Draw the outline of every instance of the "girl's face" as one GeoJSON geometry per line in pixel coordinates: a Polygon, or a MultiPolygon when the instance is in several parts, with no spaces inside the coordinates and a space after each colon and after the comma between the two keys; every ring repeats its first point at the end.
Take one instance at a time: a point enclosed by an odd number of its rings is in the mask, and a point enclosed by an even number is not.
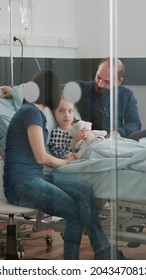
{"type": "Polygon", "coordinates": [[[54,114],[57,122],[60,128],[61,127],[63,129],[70,129],[72,125],[72,123],[74,119],[74,104],[67,101],[63,98],[61,98],[58,108],[55,110],[54,114]]]}

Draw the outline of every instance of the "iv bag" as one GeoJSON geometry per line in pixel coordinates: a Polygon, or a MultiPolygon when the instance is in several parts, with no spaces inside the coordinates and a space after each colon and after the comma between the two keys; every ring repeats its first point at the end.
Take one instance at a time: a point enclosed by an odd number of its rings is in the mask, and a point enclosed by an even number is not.
{"type": "Polygon", "coordinates": [[[23,4],[23,2],[22,2],[19,8],[19,9],[21,16],[21,22],[24,30],[27,31],[28,29],[28,23],[29,23],[28,19],[27,10],[25,6],[23,4]]]}

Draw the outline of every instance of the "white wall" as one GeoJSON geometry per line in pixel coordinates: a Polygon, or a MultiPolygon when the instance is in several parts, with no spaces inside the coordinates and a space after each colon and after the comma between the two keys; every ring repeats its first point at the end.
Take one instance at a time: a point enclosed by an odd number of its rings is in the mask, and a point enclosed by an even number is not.
{"type": "MultiPolygon", "coordinates": [[[[108,56],[110,48],[109,33],[109,26],[110,14],[109,9],[110,5],[110,0],[79,0],[77,6],[78,6],[77,15],[77,30],[79,46],[75,54],[79,57],[101,57],[108,56]]],[[[117,35],[118,57],[146,57],[146,39],[145,35],[146,17],[145,13],[146,9],[146,0],[117,0],[117,35]]]]}
{"type": "MultiPolygon", "coordinates": [[[[34,52],[37,57],[75,57],[75,49],[77,46],[77,40],[75,32],[75,0],[23,0],[24,6],[27,10],[28,22],[28,26],[27,33],[24,29],[24,25],[22,23],[22,18],[19,10],[22,0],[12,0],[12,35],[16,36],[20,38],[24,45],[24,56],[34,56],[34,52]],[[31,45],[32,47],[28,46],[31,45]]],[[[9,46],[10,42],[10,13],[8,13],[8,8],[9,0],[1,0],[0,3],[1,10],[0,11],[0,50],[1,56],[9,56],[10,54],[9,46]]],[[[21,54],[20,47],[18,42],[16,42],[13,51],[14,56],[20,56],[21,54]]]]}
{"type": "Polygon", "coordinates": [[[144,0],[121,0],[117,2],[119,3],[118,7],[118,49],[119,57],[146,57],[146,39],[145,35],[146,19],[146,1],[144,0]]]}
{"type": "Polygon", "coordinates": [[[87,1],[81,0],[77,0],[76,9],[76,29],[78,40],[78,48],[76,51],[76,55],[77,57],[86,58],[92,58],[108,56],[109,54],[109,0],[85,0],[87,1]]]}
{"type": "MultiPolygon", "coordinates": [[[[23,0],[24,4],[27,9],[29,22],[27,34],[23,29],[22,20],[19,10],[21,0],[12,0],[12,27],[13,35],[19,36],[21,35],[24,40],[24,56],[29,57],[29,56],[63,58],[92,58],[108,56],[110,48],[109,27],[109,14],[110,0],[27,0],[23,0]],[[32,47],[28,46],[28,41],[30,41],[32,47]]],[[[130,57],[136,58],[141,57],[146,57],[146,38],[145,34],[146,18],[145,14],[146,8],[146,0],[117,0],[117,32],[118,38],[117,42],[118,50],[118,56],[123,58],[130,57]]],[[[0,56],[10,56],[9,36],[10,28],[10,15],[8,12],[8,8],[9,0],[0,0],[0,56]]],[[[137,96],[143,123],[146,128],[145,113],[145,108],[144,104],[146,103],[145,87],[134,88],[134,92],[137,96]]],[[[13,56],[21,56],[21,50],[18,42],[13,48],[13,56]]]]}
{"type": "MultiPolygon", "coordinates": [[[[31,44],[33,45],[33,50],[26,43],[26,39],[24,36],[21,38],[25,40],[24,48],[24,56],[33,56],[33,52],[34,51],[37,56],[44,57],[71,57],[90,58],[103,57],[109,55],[109,12],[110,0],[28,0],[23,0],[24,4],[27,9],[29,21],[28,31],[31,44]]],[[[118,0],[117,15],[118,55],[120,57],[146,57],[146,40],[145,36],[146,16],[145,17],[146,4],[146,0],[118,0]]],[[[0,0],[0,50],[1,56],[5,55],[9,56],[9,47],[7,44],[3,45],[3,41],[9,38],[2,38],[6,35],[9,35],[10,28],[8,8],[9,0],[0,0]]],[[[22,0],[12,0],[12,14],[13,18],[12,23],[12,27],[14,35],[22,35],[26,35],[21,22],[21,18],[19,10],[20,4],[22,0]]],[[[14,56],[20,56],[20,50],[18,46],[14,46],[14,56]]]]}

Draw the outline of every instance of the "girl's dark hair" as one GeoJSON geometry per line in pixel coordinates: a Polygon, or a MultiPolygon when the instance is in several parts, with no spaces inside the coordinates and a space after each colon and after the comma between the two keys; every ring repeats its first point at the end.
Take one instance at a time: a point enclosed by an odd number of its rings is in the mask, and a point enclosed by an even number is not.
{"type": "Polygon", "coordinates": [[[32,81],[36,83],[39,87],[40,91],[40,95],[37,101],[36,102],[36,103],[40,104],[39,103],[44,105],[48,107],[52,110],[54,110],[58,107],[61,97],[61,84],[59,79],[55,72],[49,69],[44,69],[46,70],[40,70],[42,71],[38,72],[33,76],[32,81]]]}

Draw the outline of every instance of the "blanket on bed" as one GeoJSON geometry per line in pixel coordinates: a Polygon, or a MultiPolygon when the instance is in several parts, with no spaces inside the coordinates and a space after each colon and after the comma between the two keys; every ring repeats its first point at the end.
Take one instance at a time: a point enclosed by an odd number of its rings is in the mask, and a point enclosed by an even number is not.
{"type": "Polygon", "coordinates": [[[120,137],[113,137],[108,139],[107,139],[100,142],[96,141],[90,145],[84,154],[83,159],[77,160],[72,162],[66,166],[64,166],[57,168],[57,172],[78,173],[85,173],[89,172],[92,173],[96,172],[107,171],[116,169],[129,169],[138,171],[142,172],[146,172],[146,138],[142,138],[139,142],[133,140],[120,137]]]}
{"type": "MultiPolygon", "coordinates": [[[[133,140],[120,137],[113,137],[108,139],[107,139],[100,142],[96,141],[89,146],[85,152],[82,159],[74,161],[66,166],[63,166],[55,169],[55,171],[60,172],[76,173],[97,172],[107,171],[117,169],[129,169],[146,173],[146,138],[142,138],[139,142],[133,140]]],[[[21,106],[23,98],[23,92],[24,84],[11,89],[13,97],[13,99],[0,99],[0,147],[4,152],[5,146],[5,141],[7,129],[10,120],[14,114],[21,106]]],[[[47,107],[46,117],[48,121],[47,124],[47,128],[50,135],[52,129],[56,127],[56,124],[53,116],[51,110],[47,107]]],[[[80,117],[78,114],[78,120],[80,117]]],[[[2,94],[1,90],[0,94],[2,94]]]]}

